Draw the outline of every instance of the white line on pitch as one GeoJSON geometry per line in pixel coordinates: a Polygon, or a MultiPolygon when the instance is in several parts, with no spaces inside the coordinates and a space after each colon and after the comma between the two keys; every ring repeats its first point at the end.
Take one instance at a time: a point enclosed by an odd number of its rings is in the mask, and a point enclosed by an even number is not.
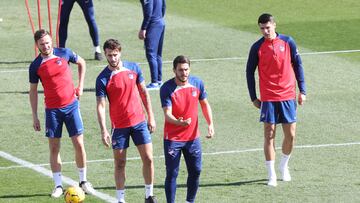
{"type": "MultiPolygon", "coordinates": [[[[33,170],[51,178],[52,178],[52,173],[50,170],[46,169],[43,167],[24,160],[20,159],[2,151],[0,151],[0,156],[8,160],[16,163],[20,165],[33,170]]],[[[113,203],[111,202],[117,202],[117,199],[109,195],[95,190],[95,192],[94,196],[95,196],[107,202],[113,203]]],[[[76,185],[79,183],[69,177],[63,176],[62,177],[63,182],[69,185],[76,185]]]]}
{"type": "MultiPolygon", "coordinates": [[[[360,142],[351,142],[353,143],[348,143],[328,144],[308,145],[304,145],[294,146],[294,148],[302,149],[311,148],[317,148],[334,147],[347,146],[356,145],[360,145],[360,142]]],[[[205,156],[209,156],[225,154],[233,154],[240,153],[263,151],[263,148],[252,148],[254,149],[234,150],[229,151],[209,152],[204,152],[203,155],[205,156]]],[[[35,166],[49,166],[49,164],[37,164],[37,165],[30,163],[30,165],[23,164],[4,167],[0,167],[0,170],[3,170],[15,168],[22,168],[27,167],[29,168],[35,166]]],[[[114,160],[112,159],[101,159],[97,160],[88,160],[87,163],[111,162],[114,160]]],[[[126,159],[129,160],[140,160],[140,157],[130,157],[126,159]]],[[[73,164],[76,162],[72,161],[68,161],[70,162],[64,162],[61,164],[73,164]]],[[[162,155],[160,156],[154,156],[154,159],[159,159],[165,157],[162,155]]],[[[277,147],[276,149],[281,149],[281,147],[277,147]]]]}
{"type": "MultiPolygon", "coordinates": [[[[345,146],[356,145],[360,145],[360,142],[355,142],[351,143],[346,143],[332,144],[328,144],[310,145],[306,145],[294,146],[294,148],[302,149],[307,148],[316,148],[333,147],[345,146]]],[[[263,151],[263,148],[253,148],[255,149],[238,150],[228,151],[224,151],[208,153],[203,153],[203,155],[215,155],[226,154],[243,153],[248,152],[263,151]]],[[[276,147],[276,149],[281,149],[281,147],[276,147]]]]}
{"type": "MultiPolygon", "coordinates": [[[[360,52],[360,50],[339,50],[335,51],[327,51],[313,52],[309,52],[301,53],[299,54],[305,56],[308,55],[319,55],[330,54],[349,53],[353,53],[360,52]]],[[[246,57],[225,57],[223,58],[218,58],[200,59],[191,59],[192,62],[200,62],[219,61],[238,60],[245,60],[248,58],[246,57]]],[[[24,72],[29,70],[27,69],[18,69],[14,70],[6,70],[0,71],[0,73],[5,73],[24,72]]],[[[163,61],[164,64],[168,64],[174,62],[172,61],[163,61]]],[[[138,64],[142,65],[146,65],[148,63],[146,62],[141,62],[138,64]]],[[[106,67],[103,65],[99,66],[96,67],[106,67]]]]}

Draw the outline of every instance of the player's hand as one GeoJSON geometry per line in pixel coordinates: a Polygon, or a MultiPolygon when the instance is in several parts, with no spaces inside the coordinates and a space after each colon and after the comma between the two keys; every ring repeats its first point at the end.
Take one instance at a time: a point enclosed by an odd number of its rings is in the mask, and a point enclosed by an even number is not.
{"type": "Polygon", "coordinates": [[[210,139],[211,138],[213,137],[215,133],[213,124],[212,124],[208,126],[208,135],[207,133],[206,138],[210,139]]]}
{"type": "Polygon", "coordinates": [[[101,132],[101,136],[103,144],[107,147],[110,147],[111,139],[111,138],[107,130],[103,130],[105,131],[101,132]]]}
{"type": "Polygon", "coordinates": [[[35,131],[41,131],[40,122],[38,118],[37,118],[33,120],[33,127],[35,131]]]}
{"type": "Polygon", "coordinates": [[[298,98],[298,103],[299,105],[303,105],[306,100],[306,95],[305,95],[301,93],[299,93],[298,98]]]}
{"type": "Polygon", "coordinates": [[[83,94],[83,88],[81,88],[77,87],[76,89],[75,87],[75,94],[78,100],[80,100],[80,96],[83,94]]]}
{"type": "Polygon", "coordinates": [[[144,40],[146,37],[146,30],[142,30],[140,29],[138,34],[138,38],[141,40],[144,40]]]}
{"type": "Polygon", "coordinates": [[[261,101],[259,99],[255,99],[253,102],[253,104],[256,108],[260,109],[261,105],[261,101]]]}
{"type": "Polygon", "coordinates": [[[183,117],[179,117],[178,119],[179,125],[183,126],[187,126],[191,124],[191,118],[189,118],[185,120],[183,120],[183,117]]]}
{"type": "Polygon", "coordinates": [[[155,131],[156,127],[156,123],[154,119],[152,118],[153,119],[149,119],[148,122],[148,128],[151,134],[152,133],[155,131]]]}

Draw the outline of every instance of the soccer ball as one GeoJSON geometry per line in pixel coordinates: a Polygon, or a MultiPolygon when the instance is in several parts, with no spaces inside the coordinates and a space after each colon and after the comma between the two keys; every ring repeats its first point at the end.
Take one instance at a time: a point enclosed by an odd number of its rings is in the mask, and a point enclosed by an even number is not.
{"type": "Polygon", "coordinates": [[[83,202],[85,198],[85,194],[83,190],[80,188],[76,186],[71,186],[67,188],[64,194],[64,198],[66,203],[81,203],[83,202]]]}

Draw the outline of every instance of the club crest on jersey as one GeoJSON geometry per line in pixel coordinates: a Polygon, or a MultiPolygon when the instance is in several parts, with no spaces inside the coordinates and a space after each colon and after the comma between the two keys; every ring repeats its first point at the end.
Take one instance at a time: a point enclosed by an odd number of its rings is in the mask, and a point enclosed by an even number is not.
{"type": "Polygon", "coordinates": [[[279,46],[280,51],[283,52],[285,51],[285,47],[281,45],[282,46],[279,46]]]}
{"type": "Polygon", "coordinates": [[[192,96],[195,97],[197,96],[197,91],[195,90],[192,91],[192,96]]]}
{"type": "Polygon", "coordinates": [[[129,79],[132,79],[130,80],[134,79],[134,74],[130,73],[128,75],[129,79]]]}
{"type": "Polygon", "coordinates": [[[62,63],[60,59],[58,60],[56,60],[56,64],[60,66],[62,65],[62,63]]]}

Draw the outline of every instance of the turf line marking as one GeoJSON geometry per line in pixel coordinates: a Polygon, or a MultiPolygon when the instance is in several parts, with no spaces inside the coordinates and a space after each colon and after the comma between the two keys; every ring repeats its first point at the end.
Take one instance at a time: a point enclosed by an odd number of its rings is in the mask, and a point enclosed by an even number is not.
{"type": "MultiPolygon", "coordinates": [[[[33,170],[51,178],[52,180],[52,173],[50,170],[46,169],[43,167],[24,160],[20,159],[9,154],[5,152],[1,151],[0,152],[0,156],[8,160],[16,163],[22,166],[33,170]]],[[[107,194],[99,192],[95,190],[95,194],[92,196],[95,196],[105,201],[106,202],[111,202],[109,203],[116,202],[117,202],[117,199],[107,194]]],[[[69,185],[78,185],[78,182],[68,177],[64,176],[62,176],[63,182],[69,185]]]]}
{"type": "MultiPolygon", "coordinates": [[[[328,144],[310,145],[304,145],[296,146],[295,144],[294,148],[300,149],[311,148],[321,148],[330,147],[347,146],[356,145],[360,145],[360,142],[354,142],[352,143],[346,143],[332,144],[328,144]]],[[[255,149],[238,150],[228,151],[224,151],[208,153],[203,153],[203,155],[213,155],[228,154],[243,153],[248,152],[252,152],[263,151],[263,148],[253,148],[255,149]]],[[[282,148],[280,147],[276,147],[277,150],[279,150],[282,148]]]]}
{"type": "Polygon", "coordinates": [[[300,53],[300,55],[315,55],[330,54],[346,53],[353,53],[360,52],[360,50],[338,50],[336,51],[328,51],[314,52],[300,53]]]}
{"type": "MultiPolygon", "coordinates": [[[[293,147],[299,149],[316,148],[337,147],[345,146],[360,145],[360,142],[351,142],[353,143],[348,143],[328,144],[309,145],[305,145],[295,146],[293,147]]],[[[204,152],[203,155],[206,156],[211,156],[225,154],[233,154],[250,152],[254,152],[263,151],[263,148],[252,148],[254,149],[234,150],[229,151],[209,152],[204,152]]],[[[0,170],[3,170],[15,168],[25,168],[23,167],[31,168],[35,166],[38,166],[42,168],[41,166],[49,166],[49,164],[33,164],[29,162],[26,162],[30,164],[23,164],[4,167],[0,167],[0,170]]],[[[113,162],[113,159],[101,159],[97,160],[88,160],[87,163],[111,162],[113,162]]],[[[141,158],[139,157],[130,157],[126,159],[129,160],[141,160],[141,158]]],[[[63,166],[65,164],[75,164],[75,162],[74,161],[70,161],[68,162],[62,162],[63,166]]],[[[161,155],[159,156],[155,156],[152,158],[157,159],[161,159],[165,156],[161,155]]],[[[281,147],[276,147],[277,151],[281,149],[281,147]]],[[[1,157],[1,153],[5,153],[1,151],[0,150],[0,155],[1,157]]]]}
{"type": "MultiPolygon", "coordinates": [[[[330,54],[349,53],[353,53],[360,52],[360,50],[358,49],[356,50],[345,50],[329,51],[311,52],[300,53],[300,55],[304,56],[311,55],[319,55],[330,54]]],[[[191,59],[192,62],[201,62],[220,61],[239,60],[245,60],[248,58],[246,57],[225,57],[223,58],[219,58],[201,59],[191,59]]],[[[19,69],[15,70],[4,70],[0,71],[0,73],[8,73],[25,72],[29,70],[27,69],[19,69]]],[[[163,61],[163,64],[169,64],[173,63],[173,61],[163,61]]],[[[145,62],[141,62],[138,64],[142,65],[146,65],[149,63],[145,62]]],[[[105,65],[101,65],[99,66],[95,66],[98,67],[105,67],[105,65]]]]}

